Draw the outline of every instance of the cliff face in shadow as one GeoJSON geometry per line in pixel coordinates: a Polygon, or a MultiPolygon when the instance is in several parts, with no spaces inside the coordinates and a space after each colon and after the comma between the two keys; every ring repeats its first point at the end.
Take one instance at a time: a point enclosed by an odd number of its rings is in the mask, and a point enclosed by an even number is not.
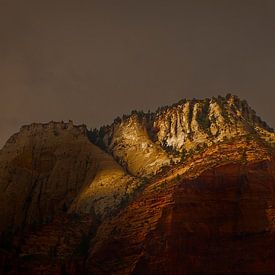
{"type": "Polygon", "coordinates": [[[275,251],[274,246],[275,242],[274,227],[274,179],[267,170],[274,169],[274,163],[262,162],[247,166],[245,171],[241,171],[238,165],[228,165],[213,169],[204,173],[197,179],[190,181],[183,181],[174,190],[172,205],[165,208],[155,230],[148,235],[145,241],[145,247],[140,258],[133,268],[133,274],[144,274],[144,272],[155,274],[163,272],[167,274],[189,274],[195,272],[262,272],[275,272],[275,251]]]}
{"type": "Polygon", "coordinates": [[[274,194],[275,187],[274,174],[274,159],[261,161],[256,160],[246,164],[239,162],[216,165],[194,178],[192,172],[178,176],[169,181],[158,181],[146,187],[142,194],[114,219],[103,224],[99,229],[94,246],[89,258],[89,271],[98,274],[105,274],[109,272],[115,274],[189,274],[195,272],[271,272],[275,270],[274,231],[275,227],[274,194]]]}
{"type": "Polygon", "coordinates": [[[85,137],[86,133],[86,127],[82,126],[76,127],[71,124],[53,123],[46,124],[36,124],[22,127],[19,133],[12,136],[4,147],[0,153],[0,228],[2,232],[7,230],[13,232],[19,232],[23,229],[45,223],[50,222],[56,213],[67,209],[73,200],[85,183],[90,181],[94,178],[96,169],[96,162],[92,154],[92,146],[85,137]]]}

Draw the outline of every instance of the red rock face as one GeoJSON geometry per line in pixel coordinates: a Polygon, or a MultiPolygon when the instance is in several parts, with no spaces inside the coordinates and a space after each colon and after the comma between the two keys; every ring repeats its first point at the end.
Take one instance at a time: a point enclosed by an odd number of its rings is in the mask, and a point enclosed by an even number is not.
{"type": "Polygon", "coordinates": [[[176,182],[169,182],[166,186],[148,187],[133,203],[111,222],[105,224],[99,230],[99,236],[88,261],[88,270],[97,274],[106,274],[110,272],[116,274],[189,274],[195,272],[267,272],[271,273],[275,271],[274,198],[275,185],[274,178],[274,162],[264,161],[242,166],[238,164],[230,164],[218,167],[205,172],[193,180],[180,180],[176,182]]]}

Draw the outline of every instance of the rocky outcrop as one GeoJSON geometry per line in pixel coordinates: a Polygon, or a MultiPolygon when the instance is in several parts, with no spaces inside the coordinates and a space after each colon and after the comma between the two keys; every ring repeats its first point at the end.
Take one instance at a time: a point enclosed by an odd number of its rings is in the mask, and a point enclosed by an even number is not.
{"type": "Polygon", "coordinates": [[[103,137],[103,144],[108,145],[108,151],[112,153],[116,160],[124,166],[130,174],[137,176],[146,177],[153,175],[159,171],[162,166],[170,164],[170,159],[167,153],[162,149],[160,145],[156,144],[151,140],[144,124],[137,115],[133,115],[120,123],[116,123],[109,127],[106,133],[103,137]]]}
{"type": "Polygon", "coordinates": [[[250,108],[246,101],[242,100],[235,96],[228,95],[226,98],[221,97],[202,100],[195,100],[185,101],[163,111],[157,112],[156,117],[153,123],[155,129],[157,129],[157,138],[163,146],[169,146],[178,151],[187,151],[198,148],[203,145],[209,146],[209,145],[233,138],[239,136],[257,134],[264,138],[264,133],[272,135],[274,140],[274,132],[256,115],[255,111],[250,108]]]}

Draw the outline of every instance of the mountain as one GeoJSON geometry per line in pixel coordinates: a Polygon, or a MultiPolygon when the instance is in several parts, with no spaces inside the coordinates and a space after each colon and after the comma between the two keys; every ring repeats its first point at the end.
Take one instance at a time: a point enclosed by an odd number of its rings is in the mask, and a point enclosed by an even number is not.
{"type": "Polygon", "coordinates": [[[19,133],[12,136],[2,150],[0,157],[0,184],[1,188],[0,199],[1,210],[0,215],[0,229],[4,230],[7,226],[17,229],[36,223],[43,223],[51,220],[57,212],[62,210],[88,213],[93,212],[97,215],[103,215],[120,203],[122,198],[132,193],[140,184],[138,180],[130,176],[107,154],[89,141],[86,126],[74,126],[72,122],[66,123],[51,122],[47,124],[34,124],[22,127],[19,133]]]}
{"type": "Polygon", "coordinates": [[[159,171],[161,167],[169,165],[217,143],[224,142],[239,136],[254,136],[270,143],[274,143],[274,133],[272,129],[256,115],[255,111],[251,109],[245,100],[241,100],[236,96],[229,94],[225,97],[200,100],[195,99],[191,100],[183,100],[169,107],[164,107],[160,108],[154,113],[146,113],[134,111],[130,116],[125,116],[121,119],[117,118],[112,125],[102,127],[99,131],[95,129],[91,134],[93,142],[113,155],[116,160],[132,174],[136,176],[151,176],[159,171]]]}
{"type": "Polygon", "coordinates": [[[229,94],[225,97],[197,100],[183,100],[171,106],[162,107],[152,114],[134,110],[131,115],[116,118],[113,124],[89,131],[85,125],[75,126],[71,121],[67,123],[62,122],[36,123],[22,127],[19,132],[10,138],[0,152],[0,273],[9,274],[184,274],[208,272],[263,272],[273,274],[275,270],[275,192],[274,153],[275,133],[246,102],[233,95],[229,94]]]}

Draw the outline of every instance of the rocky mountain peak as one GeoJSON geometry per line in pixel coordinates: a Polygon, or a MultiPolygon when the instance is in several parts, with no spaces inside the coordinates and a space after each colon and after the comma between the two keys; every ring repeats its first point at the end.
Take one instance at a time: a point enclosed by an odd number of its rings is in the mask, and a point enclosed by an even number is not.
{"type": "Polygon", "coordinates": [[[112,154],[115,158],[119,162],[134,175],[142,175],[147,176],[158,172],[162,167],[171,163],[179,161],[195,151],[200,151],[212,145],[242,136],[249,136],[263,140],[269,143],[274,143],[274,131],[264,122],[257,116],[255,111],[250,107],[246,101],[241,99],[235,95],[228,94],[224,97],[221,96],[203,99],[184,99],[175,104],[158,108],[155,112],[151,112],[145,113],[141,111],[132,111],[131,115],[125,115],[120,118],[116,118],[112,124],[90,132],[91,140],[105,150],[112,154]],[[139,158],[137,155],[137,151],[142,152],[139,158]],[[134,163],[128,160],[134,158],[134,163]],[[136,163],[139,163],[138,169],[136,163]]]}
{"type": "Polygon", "coordinates": [[[71,137],[76,138],[87,138],[88,132],[86,125],[82,124],[83,125],[74,125],[72,121],[66,122],[60,122],[51,121],[47,123],[34,123],[27,125],[23,125],[18,133],[13,134],[7,141],[2,150],[5,148],[13,148],[14,144],[21,145],[32,142],[37,141],[34,143],[41,143],[46,140],[55,139],[59,136],[60,137],[67,139],[71,137]]]}

